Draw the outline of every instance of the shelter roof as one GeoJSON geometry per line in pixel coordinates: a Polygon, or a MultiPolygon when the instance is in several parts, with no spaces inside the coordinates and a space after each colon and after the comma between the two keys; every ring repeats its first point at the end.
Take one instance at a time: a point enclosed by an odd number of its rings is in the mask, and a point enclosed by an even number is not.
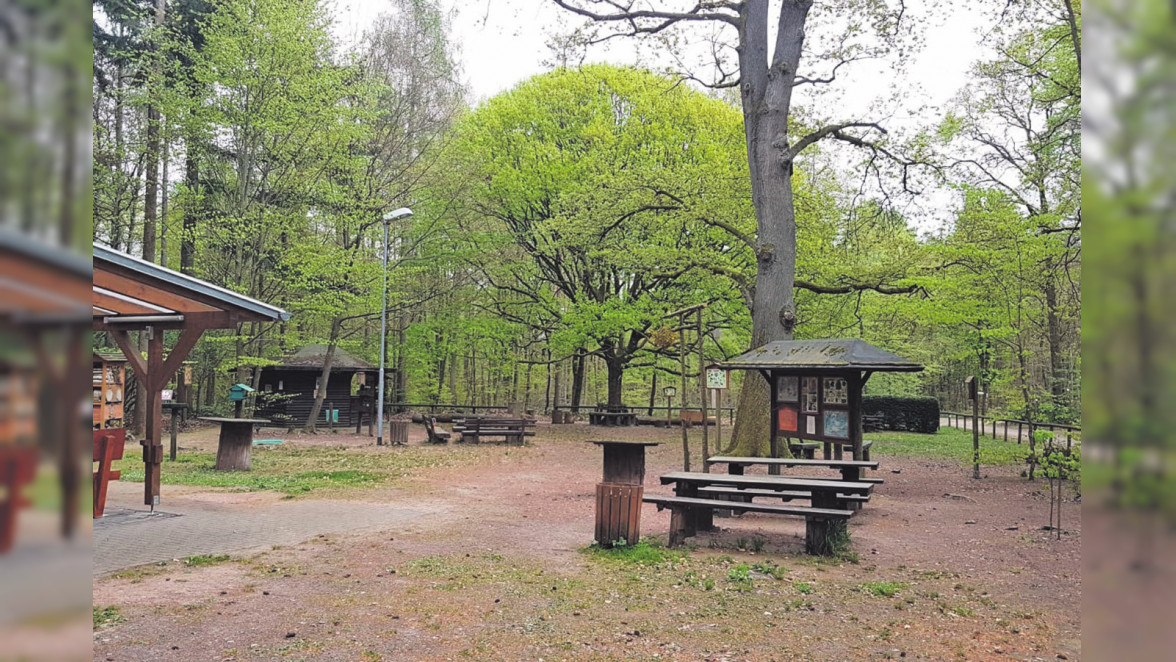
{"type": "Polygon", "coordinates": [[[279,308],[197,278],[174,271],[95,242],[93,248],[93,264],[92,307],[95,328],[106,328],[111,325],[129,329],[148,325],[179,328],[191,322],[205,328],[226,328],[241,322],[273,322],[289,320],[290,314],[279,308]]]}
{"type": "MultiPolygon", "coordinates": [[[[320,344],[310,344],[302,348],[294,354],[284,360],[278,365],[273,367],[281,369],[321,369],[327,353],[328,347],[320,344]]],[[[337,346],[334,351],[332,370],[377,371],[376,366],[356,357],[337,346]]]]}
{"type": "Polygon", "coordinates": [[[820,371],[859,370],[880,371],[913,372],[922,371],[924,367],[859,339],[818,339],[807,340],[775,341],[749,351],[722,364],[727,369],[802,369],[820,371]]]}
{"type": "Polygon", "coordinates": [[[0,228],[0,325],[8,324],[68,323],[85,324],[85,300],[92,274],[91,262],[88,258],[59,247],[53,246],[14,232],[0,228]]]}

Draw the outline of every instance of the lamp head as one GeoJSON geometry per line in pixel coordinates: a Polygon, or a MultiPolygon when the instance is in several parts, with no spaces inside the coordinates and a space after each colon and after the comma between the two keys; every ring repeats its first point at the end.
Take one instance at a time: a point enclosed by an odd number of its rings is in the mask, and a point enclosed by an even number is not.
{"type": "Polygon", "coordinates": [[[410,208],[403,207],[387,213],[383,217],[385,223],[410,217],[414,214],[413,213],[410,208]]]}

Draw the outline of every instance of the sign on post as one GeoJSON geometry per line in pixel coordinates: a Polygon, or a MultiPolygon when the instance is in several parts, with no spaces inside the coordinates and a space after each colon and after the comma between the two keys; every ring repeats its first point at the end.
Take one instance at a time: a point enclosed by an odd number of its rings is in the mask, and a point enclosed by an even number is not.
{"type": "Polygon", "coordinates": [[[708,389],[728,389],[729,385],[729,373],[725,369],[715,366],[711,366],[706,369],[706,384],[708,389]]]}

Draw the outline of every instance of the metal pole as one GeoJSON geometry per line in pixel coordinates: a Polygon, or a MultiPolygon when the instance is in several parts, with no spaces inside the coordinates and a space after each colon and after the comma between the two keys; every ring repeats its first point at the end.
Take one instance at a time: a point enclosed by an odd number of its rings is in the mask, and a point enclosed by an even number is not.
{"type": "Polygon", "coordinates": [[[377,430],[376,441],[378,446],[383,445],[383,427],[384,421],[383,417],[385,382],[385,353],[386,331],[387,281],[388,247],[388,237],[389,231],[387,218],[384,222],[384,232],[382,270],[383,283],[382,292],[380,345],[380,355],[378,383],[377,430]]]}

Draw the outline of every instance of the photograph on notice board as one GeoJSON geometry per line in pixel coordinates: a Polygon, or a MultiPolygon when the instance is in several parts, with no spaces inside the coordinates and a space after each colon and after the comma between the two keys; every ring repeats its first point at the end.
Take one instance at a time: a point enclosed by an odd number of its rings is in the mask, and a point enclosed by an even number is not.
{"type": "Polygon", "coordinates": [[[785,432],[795,432],[798,430],[797,419],[797,410],[793,407],[782,407],[778,413],[778,430],[785,432]]]}
{"type": "Polygon", "coordinates": [[[819,407],[818,400],[818,379],[815,377],[802,377],[801,389],[802,411],[806,413],[816,413],[819,407]]]}
{"type": "Polygon", "coordinates": [[[848,396],[847,379],[840,377],[825,377],[824,384],[823,400],[825,404],[840,405],[844,405],[848,404],[848,396]]]}
{"type": "Polygon", "coordinates": [[[811,435],[816,435],[816,416],[806,416],[806,434],[811,435]]]}
{"type": "Polygon", "coordinates": [[[824,412],[824,435],[828,437],[841,438],[848,438],[849,434],[849,426],[848,411],[828,410],[824,412]]]}
{"type": "Polygon", "coordinates": [[[794,403],[798,401],[799,378],[796,376],[781,376],[777,378],[777,401],[782,402],[790,402],[794,403]]]}

